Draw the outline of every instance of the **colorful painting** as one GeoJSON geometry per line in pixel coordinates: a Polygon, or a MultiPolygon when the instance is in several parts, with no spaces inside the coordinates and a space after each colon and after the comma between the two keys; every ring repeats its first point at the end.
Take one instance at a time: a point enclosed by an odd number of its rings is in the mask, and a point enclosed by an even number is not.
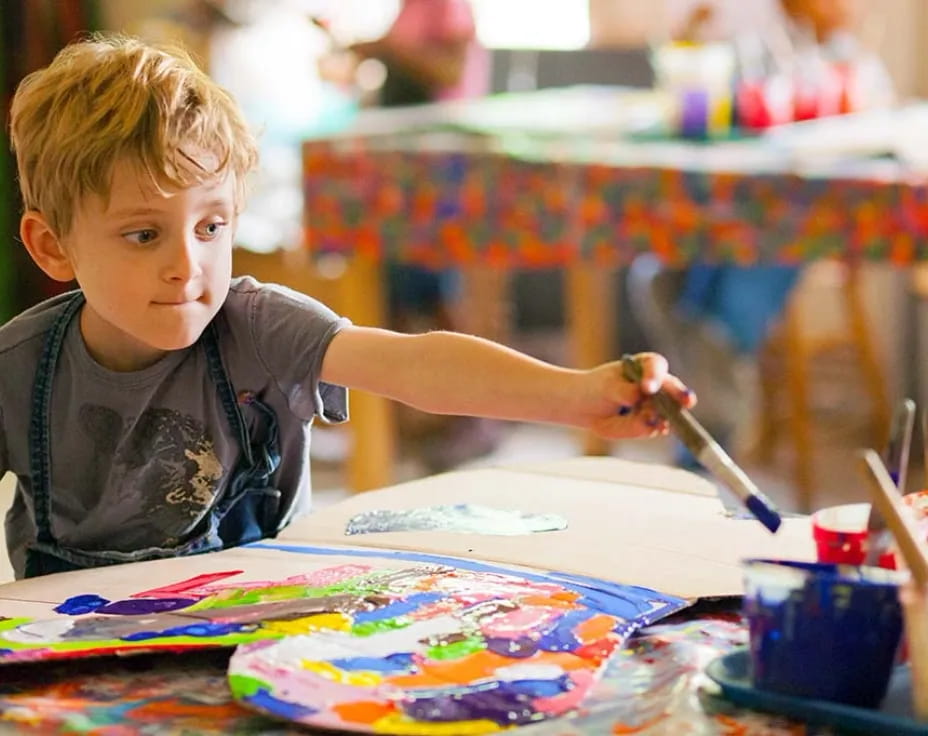
{"type": "Polygon", "coordinates": [[[49,615],[0,619],[0,664],[147,651],[249,645],[234,653],[229,670],[231,690],[242,702],[259,710],[305,724],[376,733],[488,733],[508,726],[548,719],[572,712],[599,678],[610,657],[636,628],[683,608],[686,602],[651,590],[555,573],[540,573],[432,555],[372,550],[257,544],[237,551],[237,562],[253,553],[259,564],[223,568],[223,554],[143,564],[153,571],[197,567],[198,575],[119,596],[119,587],[71,595],[49,608],[49,615]]]}

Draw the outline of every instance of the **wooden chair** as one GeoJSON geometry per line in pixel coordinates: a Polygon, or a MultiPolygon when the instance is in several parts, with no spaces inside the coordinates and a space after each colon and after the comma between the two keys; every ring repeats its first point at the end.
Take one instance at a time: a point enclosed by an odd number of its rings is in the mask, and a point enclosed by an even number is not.
{"type": "Polygon", "coordinates": [[[813,432],[815,420],[811,395],[813,362],[841,350],[848,351],[854,356],[857,375],[868,403],[868,444],[872,447],[883,447],[888,430],[890,411],[883,372],[873,343],[863,299],[860,264],[826,264],[839,279],[839,309],[843,314],[845,329],[820,335],[811,335],[802,323],[808,316],[807,305],[803,304],[801,283],[790,299],[782,322],[774,332],[761,356],[758,428],[755,444],[749,455],[758,461],[769,462],[775,449],[785,434],[792,448],[794,468],[793,474],[799,510],[810,511],[815,484],[814,461],[815,438],[813,432]],[[782,407],[788,408],[784,418],[782,407]]]}

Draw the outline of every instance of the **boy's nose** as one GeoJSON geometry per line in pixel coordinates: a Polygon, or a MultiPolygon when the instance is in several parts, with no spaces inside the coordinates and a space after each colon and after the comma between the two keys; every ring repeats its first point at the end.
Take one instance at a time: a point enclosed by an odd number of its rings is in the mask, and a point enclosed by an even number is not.
{"type": "Polygon", "coordinates": [[[199,260],[200,252],[200,245],[193,235],[185,237],[178,238],[170,252],[165,271],[165,275],[168,280],[186,282],[196,277],[202,270],[199,260]]]}

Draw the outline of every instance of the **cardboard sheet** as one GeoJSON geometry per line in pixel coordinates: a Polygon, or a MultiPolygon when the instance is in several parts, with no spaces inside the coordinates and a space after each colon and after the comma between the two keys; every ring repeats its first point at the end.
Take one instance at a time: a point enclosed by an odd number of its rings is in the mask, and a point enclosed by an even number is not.
{"type": "Polygon", "coordinates": [[[644,586],[687,599],[739,595],[743,592],[740,561],[748,556],[814,560],[810,518],[787,518],[775,536],[754,520],[728,518],[710,482],[694,474],[668,467],[609,458],[587,458],[513,469],[487,469],[453,472],[357,495],[298,520],[279,536],[281,542],[345,544],[451,555],[591,576],[619,583],[644,586]],[[357,513],[377,509],[410,509],[425,506],[468,503],[528,512],[560,514],[568,519],[568,529],[521,536],[499,536],[433,531],[395,532],[346,536],[344,532],[348,520],[357,513]]]}

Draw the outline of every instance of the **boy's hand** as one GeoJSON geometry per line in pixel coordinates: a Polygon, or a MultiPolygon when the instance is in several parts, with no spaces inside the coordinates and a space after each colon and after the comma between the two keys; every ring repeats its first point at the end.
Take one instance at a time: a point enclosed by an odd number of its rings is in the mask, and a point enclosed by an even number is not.
{"type": "Polygon", "coordinates": [[[668,423],[659,413],[650,397],[662,389],[686,408],[690,408],[696,404],[696,396],[677,377],[669,373],[667,359],[656,353],[641,353],[634,356],[642,367],[642,380],[636,384],[624,379],[621,361],[604,364],[591,370],[587,374],[594,394],[591,398],[588,428],[600,436],[611,439],[642,437],[653,437],[666,434],[669,429],[668,423]]]}

